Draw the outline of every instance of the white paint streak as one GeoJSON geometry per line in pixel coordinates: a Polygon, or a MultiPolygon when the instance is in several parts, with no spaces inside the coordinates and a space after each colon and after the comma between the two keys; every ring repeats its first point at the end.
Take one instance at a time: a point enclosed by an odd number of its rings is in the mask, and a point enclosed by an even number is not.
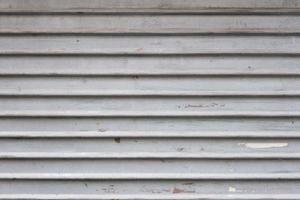
{"type": "Polygon", "coordinates": [[[239,145],[244,146],[248,148],[256,149],[271,148],[278,148],[287,147],[288,145],[288,143],[239,143],[239,145]]]}
{"type": "Polygon", "coordinates": [[[229,192],[236,192],[236,188],[235,187],[231,187],[231,185],[228,189],[229,192]]]}

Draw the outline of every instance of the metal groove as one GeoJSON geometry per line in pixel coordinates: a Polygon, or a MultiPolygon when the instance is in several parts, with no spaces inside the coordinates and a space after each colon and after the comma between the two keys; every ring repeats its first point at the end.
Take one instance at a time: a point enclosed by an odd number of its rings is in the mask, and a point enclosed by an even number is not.
{"type": "Polygon", "coordinates": [[[62,10],[64,9],[47,9],[35,9],[0,9],[0,15],[34,15],[38,16],[45,15],[103,15],[127,15],[125,16],[134,15],[144,16],[163,15],[264,15],[262,16],[269,15],[273,16],[282,15],[286,16],[293,15],[300,15],[300,8],[216,8],[180,9],[161,8],[153,9],[149,8],[150,9],[93,9],[75,9],[73,10],[69,9],[62,10]]]}
{"type": "Polygon", "coordinates": [[[133,31],[116,31],[92,30],[78,31],[80,30],[68,31],[41,31],[37,30],[33,31],[27,30],[17,30],[19,31],[11,30],[0,30],[0,36],[300,36],[300,30],[290,30],[288,29],[284,30],[280,29],[276,30],[264,29],[257,30],[259,29],[247,30],[243,31],[239,30],[231,30],[203,31],[198,30],[190,31],[185,30],[173,32],[165,30],[161,30],[143,31],[144,30],[137,31],[139,30],[133,31]]]}
{"type": "Polygon", "coordinates": [[[134,90],[126,91],[128,90],[100,91],[89,91],[85,90],[77,91],[72,91],[68,90],[62,91],[37,90],[23,91],[19,91],[15,92],[2,90],[0,92],[0,96],[38,96],[36,97],[59,96],[63,97],[66,96],[123,96],[128,97],[141,96],[172,97],[176,96],[180,97],[189,96],[193,96],[197,97],[206,96],[208,97],[213,96],[219,97],[226,96],[231,97],[229,96],[238,97],[278,97],[296,97],[300,96],[300,91],[290,91],[286,90],[280,91],[237,91],[181,91],[164,91],[160,90],[160,91],[156,90],[152,91],[152,90],[146,91],[148,90],[138,91],[134,90]]]}
{"type": "Polygon", "coordinates": [[[278,52],[262,51],[256,50],[258,51],[250,51],[246,52],[235,50],[236,51],[228,52],[213,51],[209,52],[210,51],[204,52],[197,52],[175,53],[168,53],[160,52],[162,53],[150,52],[143,52],[139,53],[133,52],[80,52],[52,51],[43,52],[33,51],[0,51],[0,56],[299,56],[300,52],[278,52]]]}
{"type": "Polygon", "coordinates": [[[300,77],[300,72],[296,71],[292,72],[284,72],[280,71],[276,72],[258,72],[260,71],[254,72],[228,72],[219,70],[219,72],[207,72],[203,71],[189,72],[173,72],[175,73],[169,72],[129,72],[93,72],[95,73],[89,72],[77,72],[79,73],[73,72],[34,72],[1,72],[0,77],[37,77],[41,76],[46,77],[79,77],[77,76],[84,77],[109,77],[116,76],[120,77],[133,76],[156,77],[180,76],[199,77],[213,76],[226,77],[267,77],[265,76],[272,77],[300,77]]]}
{"type": "Polygon", "coordinates": [[[210,173],[204,174],[200,174],[192,173],[194,174],[176,173],[57,173],[0,173],[0,180],[300,180],[300,173],[262,173],[232,174],[210,173]]]}
{"type": "Polygon", "coordinates": [[[0,200],[106,200],[110,199],[131,200],[291,200],[300,199],[300,194],[270,194],[264,193],[266,194],[103,194],[99,195],[95,194],[0,194],[0,200]]]}

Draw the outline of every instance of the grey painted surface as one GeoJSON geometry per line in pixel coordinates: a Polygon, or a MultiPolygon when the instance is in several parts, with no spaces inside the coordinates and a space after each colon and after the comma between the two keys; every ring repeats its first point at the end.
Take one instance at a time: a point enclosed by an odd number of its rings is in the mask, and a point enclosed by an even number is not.
{"type": "Polygon", "coordinates": [[[300,199],[300,0],[205,0],[201,1],[191,0],[184,1],[170,0],[111,0],[66,0],[62,1],[54,0],[0,0],[0,199],[20,200],[73,199],[262,199],[300,199]]]}

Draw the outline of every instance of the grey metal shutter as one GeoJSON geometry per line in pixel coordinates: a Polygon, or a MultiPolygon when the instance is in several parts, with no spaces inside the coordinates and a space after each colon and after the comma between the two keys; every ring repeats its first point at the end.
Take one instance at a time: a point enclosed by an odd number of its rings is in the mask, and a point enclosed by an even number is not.
{"type": "Polygon", "coordinates": [[[300,36],[300,1],[296,0],[131,0],[84,0],[0,0],[0,199],[20,200],[125,199],[300,199],[300,36]]]}

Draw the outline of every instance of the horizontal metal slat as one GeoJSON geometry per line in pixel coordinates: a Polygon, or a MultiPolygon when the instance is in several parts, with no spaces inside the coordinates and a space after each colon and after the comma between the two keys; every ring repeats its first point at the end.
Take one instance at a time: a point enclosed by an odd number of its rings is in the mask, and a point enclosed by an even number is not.
{"type": "MultiPolygon", "coordinates": [[[[255,16],[239,15],[209,15],[205,16],[201,15],[182,15],[178,16],[172,15],[165,16],[161,15],[133,15],[135,16],[113,15],[63,15],[45,15],[39,16],[33,15],[1,15],[0,22],[1,27],[0,34],[79,34],[144,34],[176,34],[250,34],[300,34],[300,16],[265,16],[259,15],[255,16]]],[[[300,9],[297,11],[300,13],[300,9]]]]}
{"type": "Polygon", "coordinates": [[[207,116],[214,115],[219,116],[223,114],[227,116],[232,114],[243,115],[248,113],[261,115],[268,114],[276,116],[278,114],[294,115],[300,111],[300,98],[296,97],[235,97],[147,97],[75,97],[17,97],[6,97],[2,96],[0,99],[0,108],[2,116],[22,116],[22,112],[26,116],[33,116],[46,114],[50,116],[79,116],[82,112],[84,116],[118,116],[119,113],[122,116],[146,116],[147,113],[150,116],[189,116],[193,115],[198,116],[205,116],[205,113],[212,112],[207,116]]]}
{"type": "Polygon", "coordinates": [[[97,131],[99,132],[93,131],[35,131],[12,131],[8,132],[4,131],[0,131],[0,138],[112,138],[116,137],[123,138],[275,138],[300,138],[300,131],[103,131],[105,132],[97,131]]]}
{"type": "Polygon", "coordinates": [[[242,174],[246,173],[250,174],[267,173],[299,173],[300,160],[290,160],[282,159],[284,160],[272,159],[260,160],[242,159],[238,160],[234,159],[230,160],[215,159],[217,160],[209,159],[155,159],[98,159],[49,159],[8,159],[4,160],[1,160],[0,167],[0,173],[9,173],[13,174],[18,173],[49,173],[47,174],[65,173],[69,174],[76,173],[99,173],[103,174],[106,173],[110,174],[113,173],[117,175],[120,174],[142,173],[143,174],[148,173],[159,174],[163,173],[170,174],[178,173],[179,174],[191,173],[200,174],[212,174],[216,173],[227,174],[242,174]]]}
{"type": "Polygon", "coordinates": [[[295,96],[299,95],[300,87],[300,79],[297,77],[192,77],[139,77],[131,76],[129,77],[44,77],[4,77],[0,78],[0,95],[33,95],[42,96],[51,95],[56,96],[60,95],[65,96],[71,95],[85,96],[83,95],[92,96],[92,95],[99,96],[153,96],[201,96],[216,96],[245,95],[254,96],[258,95],[265,96],[279,95],[284,96],[295,96]]]}
{"type": "Polygon", "coordinates": [[[131,154],[134,153],[150,153],[154,154],[167,153],[192,153],[201,155],[207,153],[219,154],[226,153],[224,154],[240,152],[241,153],[298,153],[300,140],[295,138],[283,139],[261,139],[255,138],[251,139],[239,138],[127,138],[115,137],[113,138],[61,138],[33,138],[29,139],[9,138],[0,140],[0,151],[8,153],[31,153],[42,152],[45,154],[50,153],[58,153],[62,152],[69,153],[78,153],[82,152],[95,154],[104,152],[108,154],[122,152],[131,154]]]}
{"type": "Polygon", "coordinates": [[[111,131],[187,131],[265,131],[298,131],[300,123],[299,118],[247,118],[247,119],[236,117],[238,118],[162,118],[164,117],[156,118],[104,118],[106,117],[98,118],[28,118],[0,118],[1,131],[96,131],[100,132],[111,131]]]}
{"type": "Polygon", "coordinates": [[[217,139],[215,138],[166,138],[124,138],[116,137],[114,138],[102,138],[94,139],[88,138],[84,139],[82,138],[64,139],[60,138],[52,139],[39,139],[35,138],[29,139],[1,139],[0,141],[1,147],[0,148],[1,152],[10,153],[30,153],[43,152],[43,154],[51,153],[78,153],[82,152],[88,154],[106,153],[110,155],[115,153],[122,152],[130,154],[139,153],[142,155],[142,153],[160,154],[171,153],[189,153],[197,155],[198,152],[200,155],[208,153],[218,154],[243,153],[299,153],[299,140],[294,138],[292,139],[246,139],[242,138],[238,139],[222,138],[217,139]]]}
{"type": "Polygon", "coordinates": [[[144,195],[158,197],[154,195],[178,195],[179,198],[182,195],[198,195],[200,196],[210,194],[215,194],[227,196],[238,194],[248,195],[269,194],[286,194],[290,194],[294,195],[299,194],[295,191],[299,185],[299,181],[295,180],[282,181],[254,180],[251,181],[247,180],[234,181],[228,180],[192,180],[188,181],[182,180],[162,180],[158,181],[152,180],[139,181],[133,180],[120,181],[114,180],[99,181],[93,180],[94,181],[56,180],[4,180],[0,181],[2,194],[6,194],[23,195],[24,193],[29,194],[56,194],[96,195],[100,196],[101,195],[107,197],[108,193],[107,191],[111,191],[108,195],[123,195],[140,196],[144,195]],[[16,192],[12,193],[11,187],[13,186],[16,192]],[[56,192],[48,192],[46,191],[52,189],[56,192]],[[232,192],[235,188],[237,192],[232,192]]]}
{"type": "Polygon", "coordinates": [[[25,76],[29,75],[56,76],[110,76],[114,75],[119,76],[147,75],[160,76],[186,76],[225,75],[248,76],[273,76],[277,75],[284,76],[295,76],[300,75],[300,58],[293,56],[238,56],[233,56],[0,56],[0,76],[14,75],[25,76]]]}
{"type": "Polygon", "coordinates": [[[206,36],[126,36],[64,36],[0,36],[0,54],[3,55],[87,55],[168,55],[172,54],[183,55],[211,55],[209,54],[226,55],[228,54],[235,55],[251,54],[256,55],[282,55],[299,55],[300,51],[300,37],[294,36],[206,36]]]}
{"type": "Polygon", "coordinates": [[[262,12],[273,12],[277,13],[284,12],[293,12],[290,10],[298,10],[300,6],[298,1],[291,1],[288,3],[283,0],[275,0],[271,1],[263,0],[260,1],[256,0],[249,1],[241,0],[243,1],[232,0],[224,2],[215,0],[211,1],[203,0],[205,1],[193,1],[195,0],[183,1],[173,0],[141,1],[129,0],[121,1],[90,0],[82,2],[78,0],[72,1],[66,0],[63,5],[58,1],[53,0],[40,2],[41,1],[30,1],[25,3],[21,3],[16,0],[2,0],[0,5],[0,11],[7,13],[61,13],[72,13],[76,14],[87,13],[129,13],[139,12],[144,13],[187,13],[185,12],[194,13],[219,13],[219,12],[223,13],[229,10],[229,12],[244,12],[249,13],[263,10],[262,12]]]}

